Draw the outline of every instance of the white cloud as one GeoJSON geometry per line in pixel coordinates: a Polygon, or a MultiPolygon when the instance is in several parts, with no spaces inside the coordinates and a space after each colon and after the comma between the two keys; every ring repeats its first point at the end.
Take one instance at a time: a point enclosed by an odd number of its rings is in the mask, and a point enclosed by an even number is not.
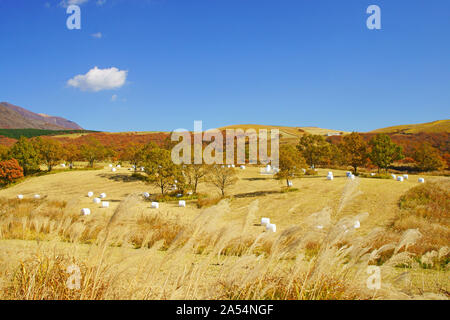
{"type": "Polygon", "coordinates": [[[82,75],[77,75],[71,79],[67,81],[67,85],[73,87],[78,88],[83,91],[91,91],[96,92],[104,90],[108,90],[117,89],[121,87],[125,84],[128,72],[124,70],[120,70],[114,67],[105,69],[100,69],[97,67],[92,68],[94,69],[89,70],[86,74],[82,75]]]}
{"type": "Polygon", "coordinates": [[[98,39],[102,38],[102,36],[103,36],[101,32],[98,32],[91,35],[91,36],[98,39]]]}
{"type": "Polygon", "coordinates": [[[67,8],[68,6],[73,5],[80,5],[89,1],[90,0],[63,0],[60,2],[60,6],[67,8]]]}
{"type": "Polygon", "coordinates": [[[113,102],[116,101],[118,97],[117,94],[113,94],[111,98],[112,103],[113,102]]]}

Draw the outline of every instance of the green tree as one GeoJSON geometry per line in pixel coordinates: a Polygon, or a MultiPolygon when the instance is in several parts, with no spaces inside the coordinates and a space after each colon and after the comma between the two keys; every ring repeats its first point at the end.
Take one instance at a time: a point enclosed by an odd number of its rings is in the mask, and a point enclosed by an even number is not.
{"type": "Polygon", "coordinates": [[[28,138],[22,137],[11,147],[9,157],[17,160],[19,164],[23,169],[25,176],[35,171],[39,170],[39,156],[38,152],[32,142],[28,138]]]}
{"type": "Polygon", "coordinates": [[[97,140],[93,138],[91,138],[88,142],[88,143],[81,145],[80,150],[80,154],[83,159],[88,162],[88,166],[92,168],[94,165],[95,161],[99,161],[105,159],[108,155],[108,150],[97,140]]]}
{"type": "Polygon", "coordinates": [[[306,134],[301,137],[297,147],[307,162],[310,167],[314,167],[319,164],[329,155],[330,151],[330,144],[325,140],[325,136],[306,134]]]}
{"type": "Polygon", "coordinates": [[[276,173],[276,178],[281,180],[285,178],[288,188],[289,186],[289,180],[299,176],[303,173],[302,172],[301,168],[305,166],[306,162],[300,153],[294,146],[288,145],[284,145],[280,147],[279,156],[279,170],[277,174],[276,173]]]}
{"type": "Polygon", "coordinates": [[[360,134],[356,132],[352,132],[352,133],[344,136],[340,146],[343,153],[345,164],[351,166],[353,169],[354,174],[357,174],[358,167],[362,167],[367,164],[368,156],[368,149],[367,145],[360,134]]]}
{"type": "Polygon", "coordinates": [[[151,183],[160,189],[163,196],[170,188],[173,185],[178,181],[182,185],[183,178],[180,166],[173,163],[171,156],[171,151],[159,148],[151,148],[146,155],[145,171],[148,176],[147,179],[149,183],[151,183]]]}
{"type": "Polygon", "coordinates": [[[433,147],[428,143],[422,143],[415,151],[413,157],[417,164],[417,169],[421,171],[429,171],[438,170],[444,167],[445,164],[439,153],[439,150],[433,147]]]}
{"type": "Polygon", "coordinates": [[[0,161],[7,160],[9,159],[9,148],[3,145],[0,145],[0,161]]]}
{"type": "Polygon", "coordinates": [[[48,173],[54,168],[63,157],[63,149],[61,144],[59,141],[48,139],[43,139],[38,136],[34,142],[36,150],[38,151],[40,159],[43,164],[47,166],[48,173]]]}
{"type": "Polygon", "coordinates": [[[370,160],[378,167],[378,171],[383,168],[386,172],[389,166],[395,161],[402,159],[403,157],[402,147],[392,142],[391,138],[387,135],[383,134],[378,134],[370,140],[369,144],[371,147],[371,151],[369,155],[370,160]]]}
{"type": "Polygon", "coordinates": [[[346,161],[343,153],[339,145],[334,144],[330,144],[330,163],[334,165],[339,165],[337,166],[345,165],[346,161]]]}

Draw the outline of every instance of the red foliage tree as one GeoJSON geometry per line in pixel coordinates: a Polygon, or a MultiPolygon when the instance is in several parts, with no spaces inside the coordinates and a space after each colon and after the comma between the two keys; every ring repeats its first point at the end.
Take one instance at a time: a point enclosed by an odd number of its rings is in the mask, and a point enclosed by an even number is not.
{"type": "Polygon", "coordinates": [[[23,168],[21,167],[16,159],[10,159],[12,160],[1,161],[0,164],[0,185],[6,185],[13,182],[18,179],[23,177],[23,168]]]}

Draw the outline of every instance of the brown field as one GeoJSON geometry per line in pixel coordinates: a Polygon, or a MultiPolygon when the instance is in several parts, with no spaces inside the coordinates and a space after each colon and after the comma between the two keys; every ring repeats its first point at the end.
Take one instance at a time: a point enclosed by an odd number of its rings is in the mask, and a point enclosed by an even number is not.
{"type": "MultiPolygon", "coordinates": [[[[195,200],[187,201],[187,208],[179,208],[176,201],[160,203],[160,209],[154,209],[140,196],[143,192],[158,193],[157,189],[131,177],[131,173],[125,167],[112,174],[109,169],[93,171],[75,171],[30,178],[15,186],[0,191],[0,285],[3,299],[377,299],[450,298],[448,259],[448,212],[444,212],[444,223],[430,225],[445,236],[425,250],[420,241],[428,235],[417,232],[414,222],[397,219],[402,215],[398,200],[409,190],[419,185],[415,174],[402,183],[393,180],[360,178],[353,181],[346,179],[344,171],[333,170],[335,177],[333,181],[325,180],[328,169],[319,169],[319,175],[293,180],[297,191],[281,193],[283,184],[267,175],[261,175],[258,166],[238,171],[239,182],[227,191],[228,197],[215,206],[199,209],[195,200]],[[66,288],[67,268],[72,263],[80,267],[82,276],[80,290],[70,290],[66,288]],[[367,265],[380,265],[382,279],[380,290],[367,289],[367,265]],[[105,192],[112,207],[103,210],[86,196],[89,190],[97,194],[105,192]],[[277,233],[266,233],[260,223],[261,217],[269,217],[277,226],[277,233]],[[427,267],[419,263],[428,252],[434,251],[427,255],[440,258],[441,268],[435,263],[427,267]],[[361,221],[361,228],[343,232],[357,220],[361,221]],[[80,217],[81,208],[91,208],[91,216],[80,217]],[[44,199],[32,200],[33,194],[40,194],[44,199]],[[26,198],[21,201],[15,199],[19,193],[26,198]]],[[[450,178],[426,176],[427,182],[449,187],[450,178]]],[[[209,184],[201,183],[199,192],[216,198],[219,194],[209,184]]]]}

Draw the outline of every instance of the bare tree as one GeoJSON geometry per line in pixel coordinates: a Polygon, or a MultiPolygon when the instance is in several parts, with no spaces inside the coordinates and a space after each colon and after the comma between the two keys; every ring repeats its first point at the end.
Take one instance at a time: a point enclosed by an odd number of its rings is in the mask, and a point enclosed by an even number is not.
{"type": "Polygon", "coordinates": [[[208,172],[209,167],[203,164],[188,164],[190,165],[185,165],[183,168],[183,174],[188,185],[194,193],[197,193],[197,189],[198,185],[206,176],[208,172]]]}
{"type": "Polygon", "coordinates": [[[238,179],[234,168],[230,168],[223,166],[218,165],[214,165],[209,168],[208,173],[208,181],[219,189],[223,198],[225,195],[225,189],[235,184],[238,179]]]}

